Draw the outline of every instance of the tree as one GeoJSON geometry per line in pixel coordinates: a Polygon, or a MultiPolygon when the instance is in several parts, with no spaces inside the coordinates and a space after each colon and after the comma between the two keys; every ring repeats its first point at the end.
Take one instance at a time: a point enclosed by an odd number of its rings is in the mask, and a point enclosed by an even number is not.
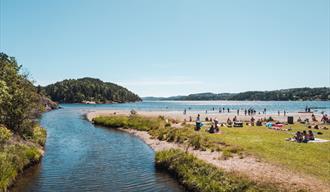
{"type": "Polygon", "coordinates": [[[31,133],[34,125],[34,120],[40,113],[36,112],[36,109],[42,109],[40,102],[40,96],[37,92],[36,89],[29,79],[27,74],[23,74],[20,72],[21,68],[17,63],[15,59],[3,53],[0,53],[0,124],[2,124],[16,133],[19,133],[20,135],[27,134],[31,133]]]}

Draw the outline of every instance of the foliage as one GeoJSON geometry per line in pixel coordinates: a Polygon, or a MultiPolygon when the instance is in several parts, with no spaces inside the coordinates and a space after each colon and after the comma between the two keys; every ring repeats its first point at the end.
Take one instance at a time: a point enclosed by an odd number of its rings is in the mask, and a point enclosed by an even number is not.
{"type": "MultiPolygon", "coordinates": [[[[31,143],[28,141],[24,142],[20,142],[21,139],[19,137],[14,139],[11,131],[0,125],[0,137],[2,141],[8,141],[6,142],[1,142],[0,145],[0,191],[6,191],[7,187],[11,185],[18,173],[22,171],[26,166],[35,162],[39,161],[42,155],[38,148],[35,144],[31,143]]],[[[40,130],[39,128],[35,130],[40,130]]]]}
{"type": "Polygon", "coordinates": [[[1,125],[0,126],[0,150],[2,145],[3,145],[11,138],[12,134],[10,130],[5,127],[1,125]]]}
{"type": "Polygon", "coordinates": [[[156,165],[159,168],[165,169],[169,171],[176,176],[179,180],[187,189],[189,191],[205,192],[224,191],[230,192],[231,191],[277,191],[276,188],[271,185],[262,185],[254,183],[245,178],[238,176],[233,174],[227,173],[219,169],[212,165],[206,163],[198,159],[192,155],[176,149],[169,149],[171,150],[157,152],[155,157],[156,165]]]}
{"type": "Polygon", "coordinates": [[[4,125],[15,132],[22,135],[31,133],[34,125],[34,119],[39,116],[42,111],[44,110],[44,106],[41,105],[40,100],[41,96],[37,93],[36,89],[33,85],[29,80],[28,75],[20,72],[21,66],[18,65],[13,57],[10,57],[3,53],[0,53],[0,124],[4,125]]]}
{"type": "Polygon", "coordinates": [[[72,79],[66,80],[49,85],[44,87],[44,91],[50,96],[53,101],[64,103],[80,103],[84,101],[91,101],[103,103],[120,102],[120,103],[125,102],[133,102],[142,100],[138,96],[125,88],[115,84],[101,81],[100,79],[89,78],[85,78],[77,79],[72,79]]]}
{"type": "Polygon", "coordinates": [[[39,126],[36,126],[35,128],[34,126],[32,140],[35,142],[33,143],[38,143],[39,145],[44,146],[46,141],[47,133],[45,129],[39,126]]]}
{"type": "Polygon", "coordinates": [[[217,94],[213,93],[204,93],[192,94],[185,96],[176,96],[164,98],[150,97],[143,98],[146,100],[253,100],[268,101],[272,100],[277,101],[284,101],[291,100],[289,101],[302,100],[330,100],[330,87],[321,87],[319,88],[300,88],[286,89],[270,91],[251,91],[239,93],[221,93],[217,94]]]}

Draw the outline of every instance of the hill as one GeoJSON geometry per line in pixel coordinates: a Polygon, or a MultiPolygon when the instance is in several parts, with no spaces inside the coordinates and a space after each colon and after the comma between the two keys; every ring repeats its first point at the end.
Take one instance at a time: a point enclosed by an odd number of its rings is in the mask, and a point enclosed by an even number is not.
{"type": "Polygon", "coordinates": [[[142,99],[147,100],[151,98],[153,100],[235,100],[240,101],[245,100],[249,100],[254,101],[252,100],[269,101],[273,100],[276,101],[285,101],[308,100],[330,100],[330,87],[321,87],[319,88],[299,88],[285,89],[270,91],[252,91],[237,93],[221,93],[217,94],[213,93],[202,93],[192,94],[185,96],[160,97],[159,98],[155,97],[148,97],[142,99]]]}
{"type": "Polygon", "coordinates": [[[127,102],[132,102],[141,101],[140,97],[127,89],[121,86],[108,82],[104,82],[98,79],[86,77],[79,79],[70,79],[61,81],[47,86],[43,88],[44,92],[49,95],[52,100],[62,103],[81,103],[85,101],[90,101],[98,103],[111,103],[116,102],[120,103],[127,102]]]}

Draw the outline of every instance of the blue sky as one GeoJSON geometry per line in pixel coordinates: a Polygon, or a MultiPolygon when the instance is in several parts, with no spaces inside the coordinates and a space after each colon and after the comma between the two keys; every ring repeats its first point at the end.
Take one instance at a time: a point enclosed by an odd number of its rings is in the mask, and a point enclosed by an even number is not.
{"type": "Polygon", "coordinates": [[[237,92],[251,90],[268,90],[306,86],[315,87],[330,85],[329,38],[330,34],[329,23],[329,0],[220,0],[116,0],[56,0],[52,1],[36,0],[1,0],[0,22],[0,50],[16,58],[32,76],[36,83],[43,85],[69,78],[94,77],[123,85],[142,96],[159,96],[180,95],[201,92],[237,92]]]}

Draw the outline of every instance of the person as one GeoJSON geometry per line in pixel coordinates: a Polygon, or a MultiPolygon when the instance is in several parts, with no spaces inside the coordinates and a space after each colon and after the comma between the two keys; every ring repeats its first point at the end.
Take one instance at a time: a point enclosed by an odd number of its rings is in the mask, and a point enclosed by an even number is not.
{"type": "Polygon", "coordinates": [[[313,134],[312,130],[309,130],[308,133],[309,140],[315,140],[314,134],[313,134]]]}
{"type": "Polygon", "coordinates": [[[230,109],[228,107],[227,109],[228,113],[230,113],[230,109]]]}
{"type": "Polygon", "coordinates": [[[309,141],[309,136],[305,130],[304,130],[302,134],[303,138],[303,142],[306,143],[309,141]]]}
{"type": "Polygon", "coordinates": [[[312,114],[312,121],[314,122],[318,121],[317,120],[314,114],[312,114]]]}
{"type": "Polygon", "coordinates": [[[206,109],[205,113],[207,114],[208,112],[206,109]]]}
{"type": "Polygon", "coordinates": [[[235,116],[234,115],[233,122],[236,122],[237,121],[237,117],[235,116]]]}
{"type": "Polygon", "coordinates": [[[218,128],[218,122],[217,118],[214,118],[213,123],[214,121],[215,128],[218,128]]]}
{"type": "Polygon", "coordinates": [[[280,111],[278,111],[278,117],[280,115],[280,111]]]}
{"type": "Polygon", "coordinates": [[[286,111],[284,109],[284,116],[286,116],[286,111]]]}
{"type": "Polygon", "coordinates": [[[255,120],[253,116],[250,121],[252,127],[253,125],[254,127],[254,125],[255,120]]]}
{"type": "Polygon", "coordinates": [[[302,122],[302,121],[299,115],[297,122],[302,122]]]}
{"type": "Polygon", "coordinates": [[[244,111],[246,117],[247,113],[247,110],[246,109],[244,111]]]}
{"type": "Polygon", "coordinates": [[[189,121],[192,122],[192,118],[193,117],[189,116],[189,121]]]}
{"type": "Polygon", "coordinates": [[[264,114],[266,114],[266,108],[264,108],[264,114]]]}
{"type": "Polygon", "coordinates": [[[209,121],[209,118],[207,117],[205,117],[205,121],[209,121]]]}
{"type": "Polygon", "coordinates": [[[301,132],[299,131],[296,132],[295,140],[299,143],[301,143],[303,140],[303,136],[301,132]]]}
{"type": "Polygon", "coordinates": [[[239,117],[239,109],[237,109],[237,114],[239,117]]]}
{"type": "Polygon", "coordinates": [[[215,133],[215,129],[213,125],[214,124],[212,124],[208,131],[210,133],[215,133]]]}
{"type": "Polygon", "coordinates": [[[198,114],[196,120],[196,121],[200,121],[200,114],[198,114]]]}
{"type": "Polygon", "coordinates": [[[230,118],[227,119],[227,124],[231,126],[232,124],[232,120],[231,122],[230,118]]]}
{"type": "Polygon", "coordinates": [[[328,122],[329,118],[328,120],[327,114],[325,114],[323,115],[321,120],[324,124],[328,122]]]}
{"type": "Polygon", "coordinates": [[[222,112],[220,107],[219,109],[219,113],[221,113],[222,112]]]}
{"type": "Polygon", "coordinates": [[[185,108],[183,114],[186,115],[186,110],[185,108]]]}

